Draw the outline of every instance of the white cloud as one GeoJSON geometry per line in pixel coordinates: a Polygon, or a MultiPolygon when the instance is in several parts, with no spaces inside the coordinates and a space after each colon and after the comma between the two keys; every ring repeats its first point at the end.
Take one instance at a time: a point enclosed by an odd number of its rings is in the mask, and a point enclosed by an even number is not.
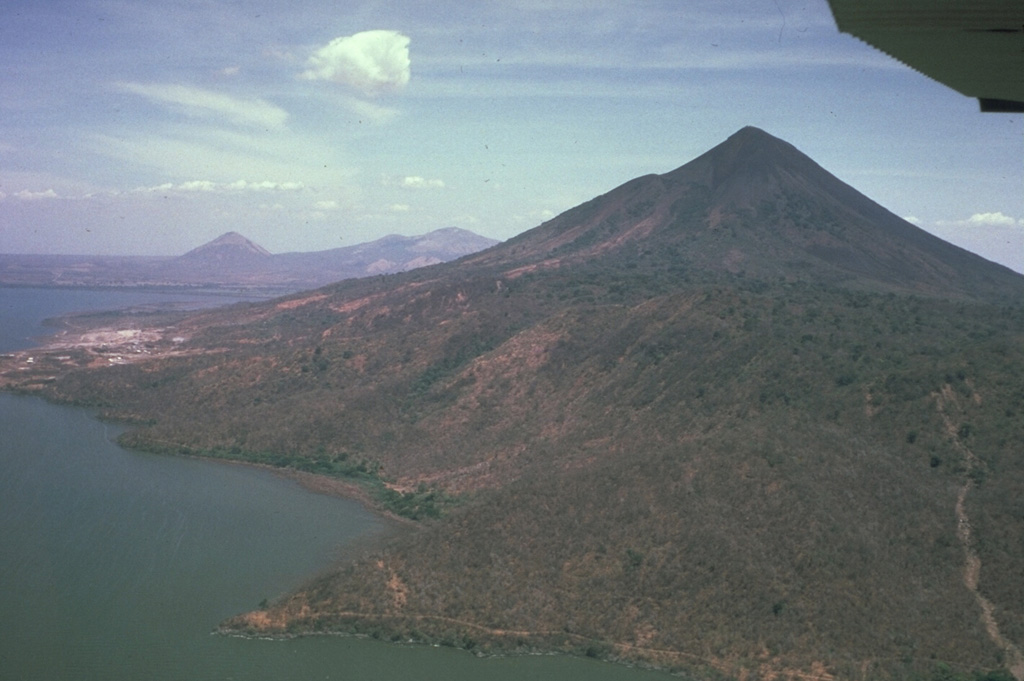
{"type": "Polygon", "coordinates": [[[937,221],[936,225],[942,227],[980,227],[984,228],[999,227],[1007,227],[1024,226],[1024,219],[1018,220],[1001,212],[997,211],[993,212],[975,213],[965,220],[945,221],[937,221]]]}
{"type": "Polygon", "coordinates": [[[314,204],[314,207],[318,210],[323,211],[334,210],[338,209],[339,205],[337,201],[331,200],[326,200],[324,201],[319,201],[314,204]]]}
{"type": "Polygon", "coordinates": [[[27,190],[22,190],[14,193],[13,196],[23,200],[34,200],[58,198],[58,194],[51,188],[44,191],[34,192],[27,190]]]}
{"type": "Polygon", "coordinates": [[[282,109],[261,99],[250,99],[238,98],[204,89],[184,85],[164,84],[119,83],[118,88],[157,102],[169,104],[183,108],[188,115],[203,116],[217,115],[235,124],[272,129],[283,128],[288,117],[288,113],[282,109]]]}
{"type": "Polygon", "coordinates": [[[903,216],[902,219],[916,226],[921,226],[923,222],[921,219],[915,216],[903,216]]]}
{"type": "Polygon", "coordinates": [[[415,189],[424,189],[443,188],[446,184],[440,179],[427,179],[420,176],[405,176],[400,182],[400,186],[404,188],[415,189]]]}
{"type": "Polygon", "coordinates": [[[371,96],[399,90],[407,84],[410,78],[409,38],[395,31],[385,30],[372,30],[337,38],[318,50],[309,58],[306,69],[299,77],[309,80],[324,80],[339,83],[355,89],[364,95],[371,96]]]}
{"type": "Polygon", "coordinates": [[[287,181],[289,182],[277,182],[264,181],[257,183],[247,183],[245,189],[256,190],[293,191],[298,191],[306,188],[302,182],[287,181]]]}
{"type": "Polygon", "coordinates": [[[941,238],[993,261],[1004,265],[1018,272],[1024,272],[1024,220],[1017,220],[1000,212],[974,213],[967,219],[952,221],[937,221],[926,229],[941,238]]]}
{"type": "Polygon", "coordinates": [[[387,211],[398,213],[402,213],[409,212],[410,208],[409,204],[392,204],[387,207],[387,211]]]}
{"type": "Polygon", "coordinates": [[[134,192],[145,193],[173,192],[190,193],[226,193],[235,194],[250,191],[266,191],[293,192],[305,189],[305,185],[301,182],[274,182],[270,181],[250,182],[243,179],[228,183],[219,183],[206,180],[192,180],[177,184],[165,183],[154,186],[137,188],[134,192]]]}
{"type": "Polygon", "coordinates": [[[1015,219],[1000,212],[991,212],[987,213],[977,213],[968,218],[967,223],[971,225],[982,226],[1012,226],[1019,223],[1015,219]]]}
{"type": "Polygon", "coordinates": [[[206,180],[195,180],[184,182],[176,187],[171,187],[180,191],[189,192],[211,192],[216,191],[219,187],[217,184],[206,180]]]}

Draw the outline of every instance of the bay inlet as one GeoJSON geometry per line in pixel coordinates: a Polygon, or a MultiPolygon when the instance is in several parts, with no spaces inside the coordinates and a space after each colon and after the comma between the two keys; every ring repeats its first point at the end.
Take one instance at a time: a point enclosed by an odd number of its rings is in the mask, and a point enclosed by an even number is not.
{"type": "MultiPolygon", "coordinates": [[[[294,481],[257,468],[127,451],[115,444],[119,428],[96,420],[89,410],[49,404],[39,398],[0,395],[0,678],[66,680],[337,679],[539,679],[615,681],[663,676],[657,673],[567,657],[517,657],[481,659],[460,651],[422,646],[400,646],[355,638],[315,637],[278,641],[233,638],[211,634],[220,621],[282,594],[354,551],[353,543],[386,532],[385,523],[354,501],[312,493],[294,481]]],[[[27,347],[43,332],[42,318],[83,310],[113,309],[138,304],[130,292],[0,288],[0,353],[27,347]]]]}

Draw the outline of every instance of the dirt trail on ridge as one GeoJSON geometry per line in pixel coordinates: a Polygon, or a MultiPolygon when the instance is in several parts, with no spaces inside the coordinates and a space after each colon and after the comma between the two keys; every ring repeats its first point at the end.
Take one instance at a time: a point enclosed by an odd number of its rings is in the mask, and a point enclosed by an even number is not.
{"type": "Polygon", "coordinates": [[[976,550],[970,520],[966,508],[966,499],[974,484],[973,474],[981,465],[975,454],[965,443],[949,411],[950,407],[962,412],[951,386],[946,384],[936,396],[936,405],[946,430],[958,452],[962,455],[966,471],[964,482],[958,491],[955,512],[957,527],[957,537],[965,556],[963,579],[965,586],[973,595],[981,611],[981,619],[989,637],[1004,653],[1008,669],[1017,681],[1024,681],[1024,654],[1018,646],[1001,634],[995,615],[995,606],[978,589],[982,565],[976,550]]]}

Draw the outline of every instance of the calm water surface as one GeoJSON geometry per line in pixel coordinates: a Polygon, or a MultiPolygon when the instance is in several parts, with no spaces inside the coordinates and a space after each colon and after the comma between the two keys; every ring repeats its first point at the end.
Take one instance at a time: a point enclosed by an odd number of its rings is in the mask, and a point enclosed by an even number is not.
{"type": "MultiPolygon", "coordinates": [[[[579,659],[552,657],[479,659],[460,651],[419,646],[397,646],[362,639],[322,637],[284,641],[246,640],[209,634],[219,621],[287,591],[352,550],[352,541],[384,532],[385,524],[354,502],[310,493],[293,482],[263,470],[221,463],[127,452],[113,443],[118,430],[93,418],[87,410],[56,406],[37,399],[0,394],[0,679],[104,680],[301,679],[575,680],[618,681],[660,678],[664,675],[579,659]]],[[[101,309],[125,301],[110,293],[0,288],[0,352],[26,346],[19,339],[37,337],[41,318],[80,309],[101,309]]]]}
{"type": "Polygon", "coordinates": [[[38,344],[40,337],[51,334],[56,330],[41,323],[46,319],[78,312],[90,312],[115,310],[144,306],[172,306],[188,309],[195,309],[223,305],[244,300],[256,299],[216,292],[147,290],[143,291],[84,289],[61,289],[4,287],[0,286],[0,352],[29,348],[38,344]]]}

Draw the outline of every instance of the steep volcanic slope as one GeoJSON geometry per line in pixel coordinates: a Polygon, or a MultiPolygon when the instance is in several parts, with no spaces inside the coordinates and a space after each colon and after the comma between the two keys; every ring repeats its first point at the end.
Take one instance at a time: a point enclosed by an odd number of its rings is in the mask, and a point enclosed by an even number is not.
{"type": "Polygon", "coordinates": [[[171,357],[64,375],[40,384],[51,397],[89,402],[143,425],[124,438],[135,447],[253,460],[364,481],[380,503],[425,524],[269,608],[234,620],[231,627],[262,632],[342,630],[498,649],[561,649],[603,657],[643,660],[699,673],[787,678],[898,678],[1005,666],[1023,674],[1024,610],[1019,567],[1024,559],[1024,421],[1024,278],[926,235],[857,194],[784,142],[746,128],[715,149],[670,174],[636,179],[507,243],[449,265],[336,285],[266,303],[198,314],[163,332],[180,338],[171,357]]]}
{"type": "Polygon", "coordinates": [[[859,287],[897,287],[926,294],[953,295],[990,295],[1015,290],[1019,277],[1006,268],[994,267],[979,257],[938,239],[896,216],[828,173],[791,145],[754,127],[741,129],[723,143],[675,171],[638,178],[557,217],[538,228],[507,242],[509,250],[485,252],[475,260],[486,262],[508,257],[509,253],[547,267],[613,251],[648,251],[659,249],[672,254],[680,266],[773,279],[847,283],[859,287]]]}

